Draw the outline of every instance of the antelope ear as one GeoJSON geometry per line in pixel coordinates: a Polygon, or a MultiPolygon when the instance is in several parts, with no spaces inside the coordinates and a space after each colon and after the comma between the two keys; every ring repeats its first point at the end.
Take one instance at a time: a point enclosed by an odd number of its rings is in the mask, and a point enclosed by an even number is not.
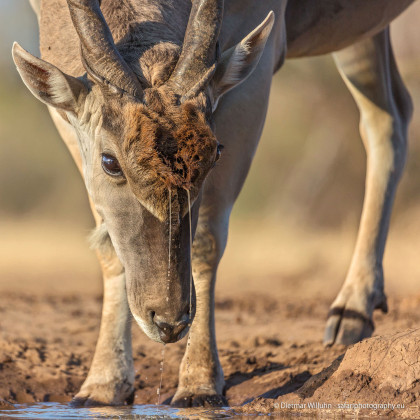
{"type": "Polygon", "coordinates": [[[249,34],[239,43],[224,52],[221,57],[212,80],[211,85],[213,96],[213,112],[216,108],[219,100],[224,94],[244,81],[255,69],[260,59],[270,33],[273,26],[275,17],[273,11],[270,11],[268,15],[262,23],[249,34]]]}
{"type": "Polygon", "coordinates": [[[76,112],[78,105],[78,98],[83,92],[87,92],[87,88],[83,82],[76,78],[65,74],[51,64],[41,59],[35,57],[22,48],[19,44],[15,42],[12,49],[13,60],[22,79],[25,84],[35,97],[46,104],[67,111],[76,112]]]}

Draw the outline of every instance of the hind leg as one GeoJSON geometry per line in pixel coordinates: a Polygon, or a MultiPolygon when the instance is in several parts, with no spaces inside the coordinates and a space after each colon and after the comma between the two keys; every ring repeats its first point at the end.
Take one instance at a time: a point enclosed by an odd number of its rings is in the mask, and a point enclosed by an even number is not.
{"type": "Polygon", "coordinates": [[[360,111],[360,131],[367,155],[367,171],[364,203],[356,245],[346,279],[337,297],[331,307],[324,337],[324,343],[329,345],[334,343],[351,344],[371,335],[374,328],[372,320],[373,310],[378,309],[387,312],[387,303],[385,295],[382,262],[392,206],[397,185],[405,163],[407,142],[407,129],[412,113],[411,100],[398,71],[390,43],[389,28],[381,33],[335,54],[334,58],[341,75],[354,98],[360,111]]]}

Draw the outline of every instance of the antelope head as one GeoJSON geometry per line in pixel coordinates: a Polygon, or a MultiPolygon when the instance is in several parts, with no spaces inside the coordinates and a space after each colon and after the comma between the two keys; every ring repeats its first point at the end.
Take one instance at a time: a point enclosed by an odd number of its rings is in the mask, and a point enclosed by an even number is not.
{"type": "Polygon", "coordinates": [[[184,336],[195,313],[195,293],[190,279],[191,265],[190,235],[194,235],[197,222],[201,188],[206,177],[220,155],[221,148],[213,131],[213,113],[221,96],[247,78],[257,65],[272,27],[274,18],[273,13],[240,43],[220,55],[217,44],[222,20],[223,0],[194,0],[180,53],[168,76],[145,84],[117,48],[100,8],[99,0],[67,0],[71,17],[81,43],[81,59],[87,74],[77,78],[67,75],[51,64],[31,55],[15,43],[13,47],[14,61],[25,84],[38,99],[57,110],[63,118],[71,124],[77,134],[86,188],[125,270],[127,297],[132,314],[147,335],[157,342],[174,342],[184,336]]]}

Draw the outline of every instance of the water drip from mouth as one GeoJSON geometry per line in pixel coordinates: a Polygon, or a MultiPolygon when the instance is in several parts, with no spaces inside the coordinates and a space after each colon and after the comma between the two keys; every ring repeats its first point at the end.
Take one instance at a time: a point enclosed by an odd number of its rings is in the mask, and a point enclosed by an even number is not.
{"type": "Polygon", "coordinates": [[[169,230],[168,251],[168,260],[167,281],[167,294],[166,301],[169,302],[169,296],[170,280],[171,260],[171,252],[172,232],[172,213],[171,209],[172,205],[171,194],[171,190],[169,187],[168,191],[169,201],[169,230]]]}
{"type": "MultiPolygon", "coordinates": [[[[169,226],[168,230],[169,232],[168,237],[169,235],[168,242],[168,258],[167,279],[167,292],[166,301],[169,301],[170,282],[171,260],[171,254],[172,232],[172,207],[171,190],[172,189],[168,188],[169,210],[169,215],[168,220],[169,226]]],[[[162,387],[164,366],[165,346],[164,342],[161,354],[162,356],[160,364],[160,379],[159,386],[157,389],[157,401],[156,405],[160,405],[161,391],[162,387]]]]}
{"type": "Polygon", "coordinates": [[[160,401],[162,385],[163,378],[164,364],[165,348],[165,344],[163,344],[162,353],[161,351],[162,358],[160,364],[160,381],[159,386],[157,390],[157,396],[158,394],[156,406],[157,405],[160,405],[160,401]]]}
{"type": "Polygon", "coordinates": [[[189,350],[191,338],[191,334],[192,304],[192,288],[193,284],[192,265],[192,233],[191,212],[191,208],[190,193],[187,189],[188,205],[189,228],[190,262],[190,285],[189,308],[189,319],[188,326],[190,330],[188,334],[186,354],[187,355],[186,366],[186,381],[188,385],[190,371],[189,373],[190,362],[189,355],[189,350]]]}
{"type": "Polygon", "coordinates": [[[192,306],[192,288],[193,284],[192,267],[192,233],[191,212],[191,208],[190,193],[188,189],[187,191],[188,203],[189,226],[190,256],[190,286],[189,307],[189,327],[191,326],[192,306]]]}

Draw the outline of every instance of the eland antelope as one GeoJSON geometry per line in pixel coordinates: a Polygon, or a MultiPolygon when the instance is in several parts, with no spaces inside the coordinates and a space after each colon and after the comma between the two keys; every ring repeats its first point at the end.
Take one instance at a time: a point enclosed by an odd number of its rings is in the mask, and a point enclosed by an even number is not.
{"type": "Polygon", "coordinates": [[[225,249],[230,213],[248,172],[264,124],[272,76],[288,58],[334,53],[335,61],[360,110],[360,131],[367,153],[366,192],[357,243],[346,279],[331,308],[323,342],[351,344],[373,333],[372,313],[376,308],[387,311],[382,262],[392,204],[405,159],[407,130],[412,111],[410,98],[398,72],[390,42],[389,25],[414,0],[108,0],[30,0],[39,20],[42,59],[36,58],[14,43],[12,57],[27,88],[48,108],[84,179],[97,227],[93,237],[104,278],[104,300],[100,333],[89,375],[72,402],[83,405],[100,404],[117,405],[133,401],[134,370],[131,349],[130,314],[151,339],[161,343],[175,342],[189,332],[189,343],[180,368],[179,386],[171,403],[177,406],[224,405],[224,379],[216,347],[214,320],[214,291],[217,267],[225,249]]]}

